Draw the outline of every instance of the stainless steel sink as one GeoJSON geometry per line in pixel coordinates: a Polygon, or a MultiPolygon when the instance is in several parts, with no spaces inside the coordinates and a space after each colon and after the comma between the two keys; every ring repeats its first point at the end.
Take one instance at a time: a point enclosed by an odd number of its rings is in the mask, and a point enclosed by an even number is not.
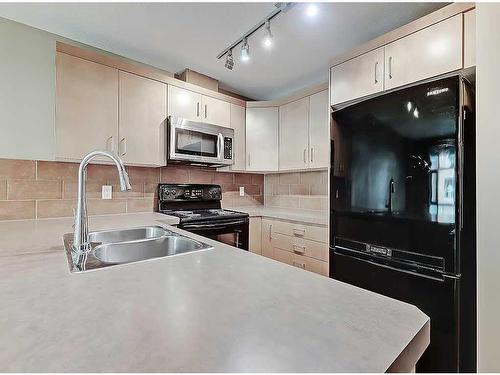
{"type": "Polygon", "coordinates": [[[107,231],[89,232],[89,237],[92,244],[92,248],[88,254],[86,259],[82,266],[78,266],[73,263],[72,251],[73,233],[66,234],[63,238],[71,272],[79,272],[87,270],[140,261],[153,258],[172,256],[197,251],[211,249],[211,246],[157,226],[144,227],[107,231]]]}
{"type": "Polygon", "coordinates": [[[143,227],[126,229],[119,230],[101,231],[93,232],[89,233],[89,238],[90,242],[95,243],[113,243],[131,241],[146,239],[157,238],[168,235],[172,234],[172,232],[168,231],[161,227],[157,226],[151,226],[147,227],[143,227]]]}
{"type": "Polygon", "coordinates": [[[185,237],[169,235],[164,237],[147,240],[105,244],[97,246],[92,252],[95,258],[104,263],[109,264],[119,264],[133,262],[153,258],[169,256],[198,250],[202,250],[208,246],[200,242],[185,237]]]}

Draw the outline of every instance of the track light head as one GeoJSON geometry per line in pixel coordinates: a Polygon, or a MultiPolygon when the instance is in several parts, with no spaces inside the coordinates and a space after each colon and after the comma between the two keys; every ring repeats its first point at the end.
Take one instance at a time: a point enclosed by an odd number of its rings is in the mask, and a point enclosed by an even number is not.
{"type": "Polygon", "coordinates": [[[242,62],[248,62],[250,58],[249,47],[248,43],[247,38],[244,38],[242,42],[242,44],[240,54],[240,58],[242,62]]]}
{"type": "Polygon", "coordinates": [[[230,70],[232,70],[234,66],[234,60],[232,54],[232,50],[229,50],[226,55],[225,67],[230,70]]]}
{"type": "Polygon", "coordinates": [[[268,49],[272,47],[273,43],[273,35],[271,31],[270,24],[270,20],[266,20],[265,25],[265,35],[263,41],[263,43],[264,47],[268,48],[268,49]]]}

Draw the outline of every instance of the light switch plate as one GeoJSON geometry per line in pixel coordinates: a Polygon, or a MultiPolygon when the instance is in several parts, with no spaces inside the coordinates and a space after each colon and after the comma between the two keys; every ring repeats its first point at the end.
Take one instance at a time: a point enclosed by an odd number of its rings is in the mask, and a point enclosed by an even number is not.
{"type": "Polygon", "coordinates": [[[239,194],[242,198],[245,194],[245,192],[244,187],[240,187],[239,190],[239,194]]]}
{"type": "Polygon", "coordinates": [[[103,185],[102,188],[102,199],[112,199],[112,186],[110,185],[103,185]]]}

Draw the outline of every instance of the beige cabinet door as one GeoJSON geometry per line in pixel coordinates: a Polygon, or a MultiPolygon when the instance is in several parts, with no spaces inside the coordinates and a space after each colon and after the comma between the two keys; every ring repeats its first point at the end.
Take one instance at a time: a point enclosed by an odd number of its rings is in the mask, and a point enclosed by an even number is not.
{"type": "Polygon", "coordinates": [[[328,90],[325,90],[310,96],[309,113],[309,168],[325,168],[329,166],[330,154],[330,107],[328,103],[328,90]]]}
{"type": "Polygon", "coordinates": [[[59,52],[56,55],[56,158],[64,160],[80,160],[88,153],[95,150],[101,150],[116,151],[118,140],[118,70],[59,52]]]}
{"type": "Polygon", "coordinates": [[[459,14],[387,45],[385,49],[385,89],[390,89],[449,72],[462,68],[462,14],[459,14]]]}
{"type": "Polygon", "coordinates": [[[464,13],[464,68],[475,66],[476,64],[475,58],[476,54],[476,13],[475,9],[464,13]]]}
{"type": "Polygon", "coordinates": [[[230,103],[221,100],[206,96],[202,96],[202,121],[216,125],[226,127],[231,127],[231,107],[230,103]]]}
{"type": "Polygon", "coordinates": [[[163,83],[132,74],[120,71],[119,76],[119,154],[125,163],[142,165],[159,166],[165,165],[165,131],[167,111],[167,85],[163,83]]]}
{"type": "Polygon", "coordinates": [[[285,170],[304,169],[308,167],[309,151],[308,138],[309,116],[309,97],[306,97],[279,107],[279,170],[285,170]]]}
{"type": "Polygon", "coordinates": [[[262,250],[261,249],[261,227],[262,225],[260,217],[253,217],[249,219],[249,251],[257,254],[261,255],[262,250]]]}
{"type": "Polygon", "coordinates": [[[171,85],[168,85],[168,115],[181,117],[193,121],[202,121],[202,95],[198,93],[171,85]]]}
{"type": "Polygon", "coordinates": [[[244,171],[246,166],[245,162],[246,158],[246,145],[245,122],[245,108],[234,104],[230,104],[231,116],[231,128],[234,129],[234,137],[233,154],[234,162],[230,169],[234,170],[239,170],[244,171]]]}
{"type": "Polygon", "coordinates": [[[265,256],[269,258],[273,258],[272,237],[272,229],[273,221],[268,219],[262,219],[261,234],[261,255],[265,256]]]}
{"type": "Polygon", "coordinates": [[[246,159],[247,171],[278,171],[278,107],[268,107],[266,108],[246,108],[246,159]]]}
{"type": "Polygon", "coordinates": [[[348,61],[332,67],[330,71],[330,91],[331,93],[330,104],[333,105],[370,95],[384,90],[384,46],[348,61]]]}

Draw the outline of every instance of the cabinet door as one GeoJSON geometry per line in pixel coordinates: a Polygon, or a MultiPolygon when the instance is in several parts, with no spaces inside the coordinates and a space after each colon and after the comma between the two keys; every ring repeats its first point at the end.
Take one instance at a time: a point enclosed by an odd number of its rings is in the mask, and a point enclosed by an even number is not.
{"type": "Polygon", "coordinates": [[[262,219],[261,234],[261,255],[265,256],[269,258],[273,258],[272,237],[272,229],[273,221],[272,221],[268,219],[262,219]]]}
{"type": "Polygon", "coordinates": [[[202,96],[202,121],[205,122],[220,126],[229,127],[231,126],[231,107],[230,103],[221,100],[206,96],[202,96]]]}
{"type": "Polygon", "coordinates": [[[279,169],[284,170],[303,169],[307,168],[309,155],[308,150],[309,103],[309,97],[307,97],[279,107],[279,169]]]}
{"type": "Polygon", "coordinates": [[[188,119],[194,121],[201,121],[202,117],[201,113],[202,109],[202,95],[195,92],[170,85],[168,85],[168,115],[176,116],[188,119]]]}
{"type": "Polygon", "coordinates": [[[376,93],[384,90],[384,48],[382,47],[331,68],[330,77],[331,105],[333,105],[376,93]]]}
{"type": "Polygon", "coordinates": [[[233,170],[245,170],[246,151],[246,147],[245,122],[245,108],[231,103],[231,128],[234,129],[234,138],[233,153],[234,163],[231,168],[233,170]]]}
{"type": "Polygon", "coordinates": [[[261,217],[252,217],[249,221],[249,251],[257,254],[261,255],[261,217]]]}
{"type": "Polygon", "coordinates": [[[88,153],[95,150],[103,150],[116,151],[118,132],[118,70],[113,68],[61,53],[57,53],[56,58],[56,157],[61,159],[74,160],[80,160],[88,153]]]}
{"type": "Polygon", "coordinates": [[[247,156],[246,158],[247,170],[252,171],[278,171],[278,107],[269,107],[267,108],[246,108],[246,150],[247,156]]]}
{"type": "Polygon", "coordinates": [[[476,37],[476,13],[475,9],[471,10],[471,11],[464,13],[464,68],[472,67],[476,65],[475,57],[476,55],[475,41],[476,37]]]}
{"type": "Polygon", "coordinates": [[[390,89],[449,72],[462,68],[462,15],[460,14],[436,24],[389,44],[385,48],[385,88],[390,89]]]}
{"type": "Polygon", "coordinates": [[[165,126],[167,107],[167,89],[166,84],[132,74],[120,71],[119,78],[119,154],[126,163],[143,165],[160,166],[165,164],[165,126]]]}
{"type": "Polygon", "coordinates": [[[329,166],[330,154],[330,134],[329,130],[330,120],[330,107],[328,103],[328,89],[310,96],[309,113],[309,145],[310,149],[309,154],[309,168],[325,168],[329,166]]]}

